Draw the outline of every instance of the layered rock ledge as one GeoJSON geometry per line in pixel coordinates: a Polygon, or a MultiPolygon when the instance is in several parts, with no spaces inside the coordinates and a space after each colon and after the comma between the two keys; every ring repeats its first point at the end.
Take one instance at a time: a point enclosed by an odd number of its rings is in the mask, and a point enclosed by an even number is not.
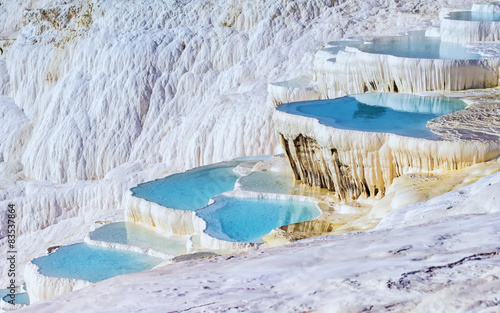
{"type": "MultiPolygon", "coordinates": [[[[444,170],[458,170],[492,159],[500,154],[500,142],[496,140],[476,140],[472,137],[458,141],[453,141],[446,137],[439,140],[434,140],[401,136],[389,133],[381,133],[339,129],[320,124],[317,119],[287,113],[276,110],[273,117],[275,126],[281,137],[282,143],[296,179],[314,187],[327,188],[337,193],[340,199],[349,200],[365,197],[383,197],[388,187],[396,177],[413,172],[432,172],[444,170]]],[[[443,116],[443,120],[450,117],[443,116]]],[[[481,123],[478,119],[477,126],[481,123]]]]}
{"type": "Polygon", "coordinates": [[[351,94],[355,94],[367,92],[389,92],[416,93],[437,90],[447,90],[451,91],[494,87],[498,85],[500,59],[494,58],[456,60],[450,59],[432,59],[400,57],[386,54],[378,54],[365,52],[353,47],[347,47],[346,49],[337,53],[335,60],[324,61],[324,56],[317,54],[319,61],[315,61],[314,66],[315,76],[317,80],[318,88],[322,98],[333,98],[351,94]]]}
{"type": "MultiPolygon", "coordinates": [[[[500,20],[496,21],[480,20],[464,20],[455,18],[456,15],[463,12],[452,12],[441,21],[441,38],[443,41],[463,43],[469,43],[483,41],[496,41],[500,40],[500,20]]],[[[500,13],[489,11],[484,11],[478,12],[470,11],[471,14],[483,14],[500,16],[500,13]]]]}

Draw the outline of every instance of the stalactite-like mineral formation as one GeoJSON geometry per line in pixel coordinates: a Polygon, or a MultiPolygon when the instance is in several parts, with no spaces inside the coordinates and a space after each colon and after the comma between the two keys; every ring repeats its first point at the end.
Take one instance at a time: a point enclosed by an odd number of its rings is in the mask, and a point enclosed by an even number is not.
{"type": "Polygon", "coordinates": [[[287,113],[277,110],[273,117],[276,129],[280,133],[284,149],[296,178],[311,186],[325,188],[336,192],[342,200],[349,200],[361,197],[382,197],[394,178],[412,172],[430,172],[442,170],[458,170],[494,158],[500,154],[500,141],[464,140],[460,141],[436,140],[399,136],[391,133],[379,133],[340,129],[326,126],[319,123],[316,119],[287,113]]]}

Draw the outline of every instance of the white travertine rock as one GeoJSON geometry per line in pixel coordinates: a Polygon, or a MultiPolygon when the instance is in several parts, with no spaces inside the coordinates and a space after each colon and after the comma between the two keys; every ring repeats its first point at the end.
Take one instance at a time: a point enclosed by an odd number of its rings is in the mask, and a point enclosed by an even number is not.
{"type": "Polygon", "coordinates": [[[425,37],[441,37],[441,29],[439,27],[435,26],[431,26],[425,30],[425,37]]]}
{"type": "Polygon", "coordinates": [[[428,37],[440,37],[440,28],[435,26],[430,26],[425,32],[425,36],[428,37]]]}
{"type": "Polygon", "coordinates": [[[155,227],[168,233],[172,233],[182,235],[191,235],[197,233],[197,230],[194,225],[195,214],[194,211],[178,210],[165,207],[153,202],[148,201],[144,199],[132,196],[130,190],[125,211],[125,221],[138,222],[155,227]]]}
{"type": "Polygon", "coordinates": [[[454,112],[450,114],[444,115],[431,120],[427,123],[427,127],[435,133],[448,140],[461,141],[473,140],[486,141],[500,141],[500,103],[490,103],[488,104],[479,104],[467,107],[466,109],[454,112]]]}

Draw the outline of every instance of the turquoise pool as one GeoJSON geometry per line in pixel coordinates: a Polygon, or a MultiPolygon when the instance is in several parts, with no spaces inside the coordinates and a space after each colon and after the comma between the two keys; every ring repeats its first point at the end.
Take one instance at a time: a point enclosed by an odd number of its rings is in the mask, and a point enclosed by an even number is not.
{"type": "Polygon", "coordinates": [[[450,12],[446,18],[447,19],[455,20],[472,21],[479,21],[496,22],[500,22],[500,12],[482,12],[466,11],[463,11],[459,12],[450,12]]]}
{"type": "MultiPolygon", "coordinates": [[[[15,298],[14,303],[17,304],[29,305],[30,304],[30,300],[28,294],[29,293],[23,292],[25,293],[21,293],[15,294],[15,298]]],[[[1,299],[5,302],[9,302],[11,299],[10,295],[4,295],[1,299]]]]}
{"type": "Polygon", "coordinates": [[[242,162],[242,161],[233,161],[195,168],[182,173],[171,175],[161,179],[141,184],[131,189],[133,196],[145,199],[163,206],[174,209],[193,211],[203,207],[207,205],[210,198],[221,193],[232,190],[239,175],[232,170],[242,162]]]}
{"type": "Polygon", "coordinates": [[[211,236],[218,239],[234,242],[260,242],[262,237],[270,232],[274,228],[290,224],[311,220],[319,216],[321,212],[314,203],[307,202],[263,199],[237,198],[223,196],[214,197],[214,203],[196,212],[197,216],[205,220],[207,224],[206,233],[211,236]]]}
{"type": "Polygon", "coordinates": [[[35,259],[31,262],[39,267],[39,273],[46,276],[54,277],[80,279],[92,282],[96,282],[120,275],[148,270],[161,263],[163,260],[152,256],[126,251],[94,246],[83,243],[79,243],[59,248],[53,253],[35,259]]]}
{"type": "Polygon", "coordinates": [[[398,135],[421,138],[439,138],[433,133],[426,127],[426,123],[433,118],[460,110],[468,106],[463,101],[455,99],[438,97],[422,97],[414,95],[391,93],[367,93],[326,100],[307,101],[284,104],[276,108],[280,111],[318,119],[321,124],[342,129],[375,132],[393,133],[398,135]]]}
{"type": "Polygon", "coordinates": [[[425,37],[423,33],[419,32],[411,35],[395,37],[382,37],[374,39],[373,43],[357,46],[358,49],[364,52],[378,54],[384,54],[408,58],[437,59],[450,59],[454,60],[473,59],[480,59],[481,55],[467,52],[464,46],[458,43],[446,42],[442,42],[439,38],[429,37],[425,37]]]}
{"type": "Polygon", "coordinates": [[[91,240],[129,245],[147,249],[151,249],[175,256],[187,253],[186,243],[187,241],[187,236],[182,236],[172,235],[168,237],[163,236],[152,230],[134,223],[124,222],[118,222],[105,225],[91,232],[89,235],[91,240]]]}

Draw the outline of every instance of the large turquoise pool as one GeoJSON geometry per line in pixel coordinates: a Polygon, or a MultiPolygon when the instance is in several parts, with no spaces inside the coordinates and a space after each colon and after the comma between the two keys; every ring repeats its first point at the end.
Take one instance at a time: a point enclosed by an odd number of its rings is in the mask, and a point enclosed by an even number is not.
{"type": "Polygon", "coordinates": [[[455,20],[472,21],[479,21],[496,22],[500,22],[500,12],[483,12],[465,11],[462,11],[458,12],[450,12],[446,18],[447,19],[455,20]]]}
{"type": "Polygon", "coordinates": [[[182,173],[171,175],[161,179],[141,184],[131,189],[133,196],[142,198],[147,200],[169,208],[190,211],[199,209],[207,205],[210,198],[221,193],[232,190],[239,175],[233,172],[234,168],[239,165],[243,161],[231,161],[207,166],[199,167],[182,173]]]}
{"type": "Polygon", "coordinates": [[[163,260],[158,258],[143,254],[120,250],[89,245],[84,243],[79,243],[60,248],[48,255],[34,259],[32,262],[39,267],[39,273],[43,275],[52,277],[69,278],[84,280],[92,282],[96,282],[120,275],[148,270],[161,263],[163,260]]]}
{"type": "Polygon", "coordinates": [[[398,135],[421,138],[437,138],[438,136],[431,132],[426,126],[427,122],[432,119],[464,108],[468,105],[461,100],[439,97],[422,97],[414,95],[390,93],[367,93],[326,100],[306,101],[289,103],[278,106],[277,110],[284,112],[318,119],[321,124],[337,128],[362,131],[394,133],[398,135]]]}
{"type": "Polygon", "coordinates": [[[187,253],[186,243],[188,238],[184,236],[173,235],[166,237],[148,228],[133,223],[125,222],[118,222],[105,225],[93,231],[89,235],[90,239],[97,241],[101,241],[129,245],[147,249],[151,249],[175,256],[187,253]]]}
{"type": "Polygon", "coordinates": [[[233,242],[260,242],[262,237],[270,232],[274,228],[290,224],[311,220],[319,216],[321,212],[314,203],[307,202],[263,199],[237,198],[223,196],[214,197],[214,203],[196,212],[197,215],[206,221],[207,225],[205,233],[215,238],[233,242]]]}
{"type": "Polygon", "coordinates": [[[359,45],[356,47],[360,50],[368,53],[394,55],[393,56],[409,58],[436,59],[450,59],[454,60],[473,59],[480,59],[482,55],[467,52],[464,46],[458,43],[446,42],[442,42],[439,38],[429,37],[425,37],[423,33],[417,33],[408,36],[388,37],[382,37],[374,39],[372,44],[359,45]]]}

